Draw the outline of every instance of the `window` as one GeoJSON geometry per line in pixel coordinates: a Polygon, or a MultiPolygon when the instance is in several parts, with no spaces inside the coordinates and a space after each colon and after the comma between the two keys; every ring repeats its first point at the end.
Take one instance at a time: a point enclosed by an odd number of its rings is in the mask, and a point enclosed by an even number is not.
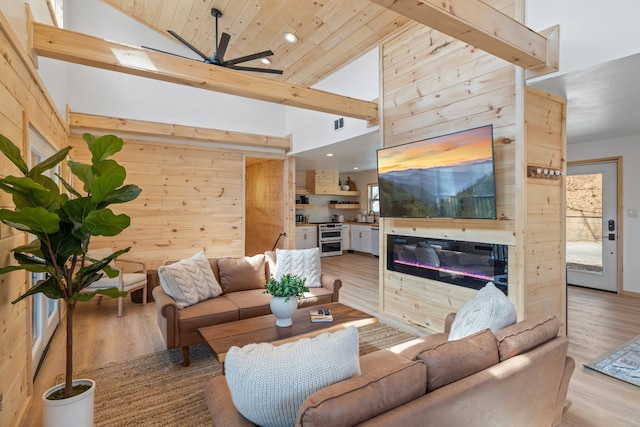
{"type": "Polygon", "coordinates": [[[372,211],[376,213],[380,213],[379,204],[379,197],[378,184],[368,184],[368,197],[369,211],[372,211]]]}

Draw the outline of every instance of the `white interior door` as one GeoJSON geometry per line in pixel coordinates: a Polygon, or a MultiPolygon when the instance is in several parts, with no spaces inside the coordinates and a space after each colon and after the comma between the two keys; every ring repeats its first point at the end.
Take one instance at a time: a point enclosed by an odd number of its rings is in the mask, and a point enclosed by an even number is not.
{"type": "MultiPolygon", "coordinates": [[[[40,292],[32,297],[32,356],[33,376],[35,376],[45,350],[59,322],[59,307],[58,300],[49,299],[40,292]]],[[[29,133],[30,157],[30,167],[54,154],[55,150],[36,132],[30,128],[29,133]]],[[[30,278],[30,286],[32,286],[45,277],[43,273],[31,273],[30,278]]],[[[51,177],[55,179],[54,175],[60,171],[56,169],[48,171],[51,177]]]]}
{"type": "Polygon", "coordinates": [[[618,220],[617,161],[606,162],[572,165],[567,168],[566,255],[567,269],[567,283],[603,290],[618,292],[618,220]]]}

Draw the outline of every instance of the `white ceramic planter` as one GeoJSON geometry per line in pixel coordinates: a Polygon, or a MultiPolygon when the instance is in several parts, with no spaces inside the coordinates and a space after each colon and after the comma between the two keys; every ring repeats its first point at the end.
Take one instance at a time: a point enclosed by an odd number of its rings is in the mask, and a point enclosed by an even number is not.
{"type": "Polygon", "coordinates": [[[276,326],[281,327],[286,327],[291,326],[292,322],[291,318],[297,309],[298,305],[298,301],[296,297],[289,297],[287,302],[285,297],[272,297],[270,304],[270,307],[272,312],[276,318],[276,326]]]}
{"type": "Polygon", "coordinates": [[[66,427],[70,426],[79,427],[93,427],[94,423],[94,395],[96,386],[94,381],[89,379],[79,379],[73,381],[73,385],[84,384],[90,385],[91,388],[79,395],[67,399],[55,400],[49,400],[45,397],[59,389],[64,388],[64,384],[60,384],[49,389],[42,395],[43,407],[43,427],[66,427]]]}

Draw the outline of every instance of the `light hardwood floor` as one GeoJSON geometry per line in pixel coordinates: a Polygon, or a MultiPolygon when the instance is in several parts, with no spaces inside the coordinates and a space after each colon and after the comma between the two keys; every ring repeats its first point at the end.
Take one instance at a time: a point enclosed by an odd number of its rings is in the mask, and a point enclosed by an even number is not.
{"type": "MultiPolygon", "coordinates": [[[[564,416],[561,427],[625,427],[640,426],[640,388],[611,378],[582,367],[584,363],[640,334],[640,299],[569,286],[568,295],[568,335],[570,340],[569,353],[576,361],[576,370],[570,382],[569,395],[572,405],[564,416]]],[[[105,299],[99,306],[92,302],[78,305],[75,318],[75,371],[116,361],[122,361],[163,349],[163,342],[156,322],[155,303],[144,305],[126,302],[123,317],[117,318],[117,301],[105,299]]],[[[341,302],[378,316],[378,259],[367,255],[347,254],[340,257],[321,258],[323,271],[339,276],[344,281],[340,296],[341,302]]],[[[50,351],[36,380],[34,388],[35,399],[24,427],[36,427],[40,425],[41,415],[40,395],[54,384],[55,376],[64,371],[64,329],[59,329],[52,342],[50,351]]],[[[381,317],[381,321],[412,330],[392,319],[381,317]]]]}

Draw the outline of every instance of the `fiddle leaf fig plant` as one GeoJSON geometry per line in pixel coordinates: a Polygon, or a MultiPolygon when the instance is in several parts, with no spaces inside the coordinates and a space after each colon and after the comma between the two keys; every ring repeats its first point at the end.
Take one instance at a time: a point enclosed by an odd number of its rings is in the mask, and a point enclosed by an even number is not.
{"type": "Polygon", "coordinates": [[[105,135],[98,138],[88,133],[82,136],[92,156],[90,165],[67,160],[68,168],[83,189],[79,190],[56,174],[66,192],[62,192],[51,171],[68,157],[72,147],[64,148],[48,158],[29,168],[17,146],[0,133],[0,150],[17,168],[23,176],[16,177],[11,175],[0,178],[0,190],[12,196],[14,209],[0,209],[0,221],[9,226],[29,234],[33,239],[30,243],[11,249],[17,264],[0,268],[0,275],[19,270],[43,274],[42,278],[11,303],[15,304],[32,294],[43,293],[47,298],[63,300],[66,306],[66,366],[64,398],[72,397],[73,359],[73,315],[77,302],[89,300],[98,294],[114,297],[126,296],[126,292],[120,292],[117,288],[86,290],[89,286],[105,274],[109,277],[116,277],[119,273],[108,264],[131,248],[116,251],[102,259],[90,259],[87,255],[91,236],[115,236],[130,225],[130,217],[124,214],[116,214],[107,206],[134,200],[142,190],[135,185],[124,185],[126,169],[108,157],[119,152],[124,144],[122,139],[112,135],[105,135]]]}

